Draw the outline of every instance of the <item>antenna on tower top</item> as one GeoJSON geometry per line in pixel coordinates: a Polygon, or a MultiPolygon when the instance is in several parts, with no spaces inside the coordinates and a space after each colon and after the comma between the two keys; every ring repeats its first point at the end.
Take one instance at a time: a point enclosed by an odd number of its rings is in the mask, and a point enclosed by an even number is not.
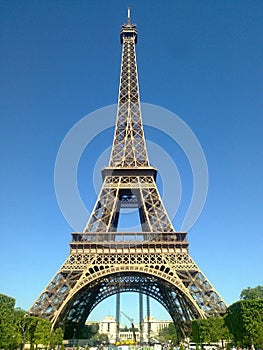
{"type": "Polygon", "coordinates": [[[128,11],[127,20],[127,24],[130,24],[130,7],[128,7],[128,11]]]}

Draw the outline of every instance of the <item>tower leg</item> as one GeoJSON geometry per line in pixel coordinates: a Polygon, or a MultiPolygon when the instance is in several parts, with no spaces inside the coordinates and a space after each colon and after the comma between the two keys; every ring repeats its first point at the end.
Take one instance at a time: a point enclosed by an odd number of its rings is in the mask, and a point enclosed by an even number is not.
{"type": "Polygon", "coordinates": [[[147,294],[146,300],[147,308],[147,331],[148,343],[150,343],[151,328],[150,319],[150,298],[147,294]]]}
{"type": "Polygon", "coordinates": [[[143,342],[143,295],[140,291],[139,296],[139,319],[140,335],[140,344],[144,343],[143,342]]]}
{"type": "Polygon", "coordinates": [[[120,295],[119,291],[116,295],[116,342],[119,341],[120,337],[119,338],[120,326],[120,295]]]}

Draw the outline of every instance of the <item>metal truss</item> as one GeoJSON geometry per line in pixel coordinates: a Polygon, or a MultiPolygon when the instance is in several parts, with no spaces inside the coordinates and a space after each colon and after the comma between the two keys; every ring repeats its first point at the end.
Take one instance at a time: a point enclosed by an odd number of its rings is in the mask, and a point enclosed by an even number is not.
{"type": "Polygon", "coordinates": [[[110,164],[111,167],[140,167],[149,166],[149,164],[144,135],[142,122],[138,82],[138,78],[136,61],[135,44],[137,40],[137,33],[136,28],[133,24],[128,26],[123,26],[121,33],[121,41],[123,46],[122,53],[122,57],[121,74],[119,90],[118,108],[115,133],[112,150],[110,164]]]}
{"type": "Polygon", "coordinates": [[[186,325],[194,318],[202,318],[225,314],[226,304],[190,256],[186,232],[176,232],[167,214],[156,185],[157,170],[150,166],[146,149],[141,116],[135,49],[137,38],[136,26],[131,24],[129,18],[127,24],[122,26],[121,39],[123,47],[117,118],[114,138],[109,166],[102,170],[103,184],[95,206],[83,232],[72,233],[72,240],[70,244],[70,255],[30,309],[30,313],[52,321],[54,327],[67,325],[73,322],[75,327],[82,327],[90,313],[101,301],[114,294],[130,291],[146,294],[161,303],[171,316],[179,331],[184,335],[187,331],[186,325]],[[117,232],[121,208],[132,208],[138,210],[140,219],[141,232],[117,232]]]}
{"type": "Polygon", "coordinates": [[[222,315],[225,311],[225,304],[190,256],[187,247],[187,242],[179,240],[186,235],[182,233],[175,233],[167,238],[165,234],[160,234],[161,240],[137,242],[127,241],[119,243],[115,242],[109,245],[107,241],[91,242],[83,239],[83,233],[74,233],[71,245],[71,254],[38,300],[31,309],[32,313],[52,321],[54,325],[61,325],[67,321],[71,321],[77,324],[83,324],[90,313],[102,300],[118,292],[134,291],[143,293],[154,298],[162,304],[170,314],[179,328],[186,322],[198,317],[205,318],[209,316],[222,315]]]}
{"type": "Polygon", "coordinates": [[[138,208],[141,222],[142,231],[149,232],[174,232],[174,229],[163,205],[153,176],[146,176],[136,175],[138,171],[140,173],[144,170],[134,169],[132,176],[106,176],[96,204],[85,228],[84,232],[116,232],[118,225],[118,221],[121,208],[138,208]]]}

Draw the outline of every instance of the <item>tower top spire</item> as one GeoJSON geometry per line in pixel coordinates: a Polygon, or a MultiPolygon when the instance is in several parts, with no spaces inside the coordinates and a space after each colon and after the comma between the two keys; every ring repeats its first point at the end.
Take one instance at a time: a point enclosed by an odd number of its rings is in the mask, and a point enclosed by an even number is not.
{"type": "Polygon", "coordinates": [[[127,12],[127,21],[124,25],[123,23],[120,34],[121,43],[123,43],[123,38],[130,38],[134,37],[135,39],[135,43],[137,43],[137,35],[136,24],[131,24],[131,18],[130,13],[131,15],[131,11],[130,7],[128,7],[127,12]]]}
{"type": "Polygon", "coordinates": [[[127,14],[127,24],[130,25],[131,24],[130,19],[130,7],[128,7],[127,14]]]}

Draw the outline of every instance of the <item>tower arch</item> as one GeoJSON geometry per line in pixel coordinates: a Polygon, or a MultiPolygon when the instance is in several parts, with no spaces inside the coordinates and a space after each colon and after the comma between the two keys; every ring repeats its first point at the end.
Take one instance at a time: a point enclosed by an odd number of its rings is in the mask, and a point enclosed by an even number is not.
{"type": "Polygon", "coordinates": [[[137,266],[127,265],[126,268],[111,267],[100,270],[88,277],[84,270],[83,277],[78,281],[82,281],[69,294],[55,314],[52,323],[56,326],[73,323],[75,327],[82,327],[92,311],[104,300],[113,295],[120,293],[131,292],[144,294],[154,299],[163,306],[170,315],[179,330],[185,328],[182,323],[188,323],[195,318],[205,318],[205,314],[185,287],[181,283],[180,278],[173,275],[162,269],[162,266],[148,266],[137,266]]]}

